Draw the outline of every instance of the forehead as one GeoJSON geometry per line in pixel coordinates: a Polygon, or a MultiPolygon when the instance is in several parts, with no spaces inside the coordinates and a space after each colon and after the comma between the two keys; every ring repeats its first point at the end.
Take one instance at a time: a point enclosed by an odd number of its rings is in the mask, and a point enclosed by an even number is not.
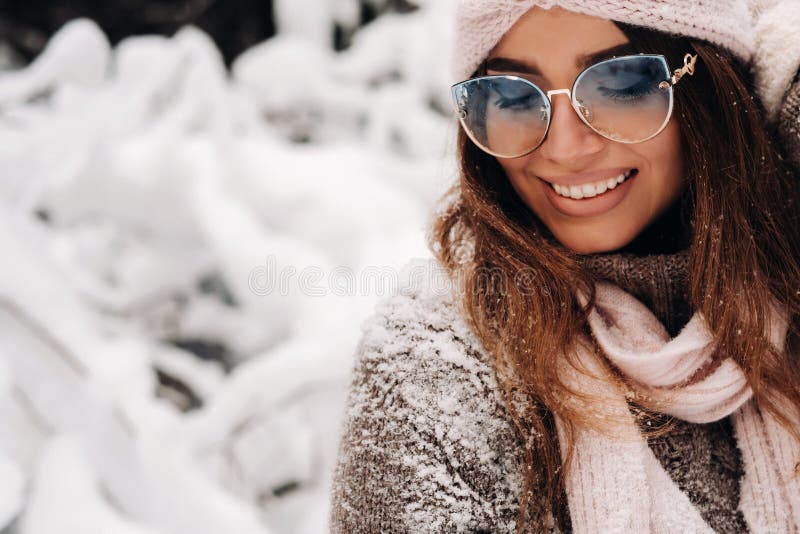
{"type": "Polygon", "coordinates": [[[609,49],[629,42],[628,38],[613,22],[595,17],[576,13],[557,8],[546,10],[539,8],[533,8],[519,19],[489,54],[488,58],[507,58],[535,66],[544,73],[558,73],[566,69],[571,71],[582,68],[585,59],[598,51],[609,49]]]}

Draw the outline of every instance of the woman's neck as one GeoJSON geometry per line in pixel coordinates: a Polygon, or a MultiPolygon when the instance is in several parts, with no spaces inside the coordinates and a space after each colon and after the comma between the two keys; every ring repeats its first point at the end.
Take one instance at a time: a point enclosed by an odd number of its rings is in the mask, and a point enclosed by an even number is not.
{"type": "Polygon", "coordinates": [[[688,250],[691,238],[689,227],[685,222],[682,206],[678,202],[633,241],[622,249],[612,252],[582,256],[579,261],[596,280],[606,280],[622,288],[645,304],[664,325],[670,335],[675,336],[688,321],[692,314],[688,260],[688,250]]]}
{"type": "Polygon", "coordinates": [[[685,215],[686,210],[682,201],[677,201],[669,209],[650,225],[630,243],[624,247],[614,252],[641,256],[656,254],[674,254],[688,249],[691,241],[691,230],[685,215]]]}

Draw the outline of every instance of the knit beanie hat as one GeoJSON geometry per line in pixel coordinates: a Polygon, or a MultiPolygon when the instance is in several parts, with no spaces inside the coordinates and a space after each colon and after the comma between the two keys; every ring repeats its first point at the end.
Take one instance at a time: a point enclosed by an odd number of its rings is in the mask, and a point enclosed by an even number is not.
{"type": "Polygon", "coordinates": [[[678,35],[702,39],[728,49],[745,63],[750,62],[755,50],[752,16],[746,0],[458,0],[456,11],[455,49],[453,59],[452,70],[457,82],[463,80],[471,75],[508,30],[516,23],[518,19],[533,7],[548,9],[558,6],[566,10],[639,26],[643,26],[678,35]]]}

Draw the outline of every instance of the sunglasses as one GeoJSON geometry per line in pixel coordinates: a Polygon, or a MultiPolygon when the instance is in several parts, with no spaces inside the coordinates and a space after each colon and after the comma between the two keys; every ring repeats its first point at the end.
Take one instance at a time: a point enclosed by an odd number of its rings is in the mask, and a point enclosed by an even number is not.
{"type": "Polygon", "coordinates": [[[494,75],[475,78],[453,85],[451,91],[460,123],[471,140],[485,152],[500,158],[514,158],[526,155],[537,149],[544,141],[551,125],[553,96],[563,94],[569,97],[573,108],[583,122],[596,133],[610,140],[623,143],[639,143],[655,137],[665,128],[672,114],[674,99],[674,87],[684,75],[693,75],[697,55],[685,54],[683,67],[671,73],[664,55],[639,54],[613,58],[591,65],[578,75],[571,89],[543,90],[527,79],[510,75],[494,75]]]}

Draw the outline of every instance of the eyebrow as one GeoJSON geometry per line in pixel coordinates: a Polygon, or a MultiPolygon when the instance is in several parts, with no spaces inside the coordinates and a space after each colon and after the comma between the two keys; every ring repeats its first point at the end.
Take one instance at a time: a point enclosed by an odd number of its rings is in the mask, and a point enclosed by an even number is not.
{"type": "MultiPolygon", "coordinates": [[[[514,72],[524,74],[537,75],[541,75],[540,69],[534,64],[519,60],[502,57],[494,57],[486,60],[484,66],[485,70],[489,70],[501,72],[514,72]]],[[[579,69],[583,69],[594,63],[617,56],[628,55],[635,53],[634,47],[630,42],[619,45],[588,54],[580,55],[576,60],[576,65],[579,69]]]]}

